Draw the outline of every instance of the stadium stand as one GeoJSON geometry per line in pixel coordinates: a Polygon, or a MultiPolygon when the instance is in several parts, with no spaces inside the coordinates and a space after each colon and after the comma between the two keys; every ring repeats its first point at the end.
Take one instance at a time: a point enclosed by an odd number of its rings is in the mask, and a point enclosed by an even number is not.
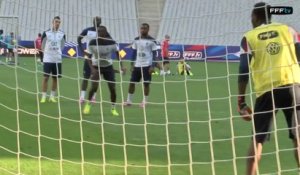
{"type": "MultiPolygon", "coordinates": [[[[57,15],[61,16],[63,22],[61,28],[66,32],[68,41],[76,41],[77,36],[83,28],[91,25],[91,17],[97,15],[102,16],[103,24],[107,26],[112,36],[119,42],[131,42],[134,37],[138,34],[138,24],[144,22],[148,22],[151,27],[150,34],[157,38],[158,40],[162,40],[165,34],[169,34],[172,39],[172,43],[179,44],[198,44],[221,45],[239,45],[241,34],[252,28],[249,18],[254,1],[248,1],[232,0],[228,1],[210,0],[154,0],[91,0],[87,1],[77,0],[10,0],[1,0],[0,16],[18,16],[20,34],[23,40],[33,40],[36,36],[36,34],[50,27],[50,22],[53,17],[57,15]]],[[[300,24],[296,18],[300,15],[300,11],[294,10],[294,15],[284,16],[276,16],[274,21],[287,23],[300,31],[300,24]]],[[[295,1],[265,0],[273,5],[286,5],[293,6],[294,9],[300,9],[300,4],[295,1]]],[[[3,24],[0,24],[1,29],[3,24]]]]}
{"type": "MultiPolygon", "coordinates": [[[[58,15],[62,18],[62,23],[61,28],[66,32],[68,41],[76,41],[76,38],[83,28],[87,27],[92,25],[92,16],[101,16],[103,25],[107,26],[108,30],[115,39],[120,42],[131,42],[138,32],[136,9],[135,4],[135,0],[113,0],[115,1],[107,0],[91,0],[87,1],[77,0],[23,0],[2,0],[0,12],[0,16],[19,16],[19,31],[23,40],[33,40],[39,32],[43,31],[50,27],[52,18],[58,15]]],[[[0,28],[2,27],[0,23],[0,28]]]]}
{"type": "Polygon", "coordinates": [[[151,36],[156,37],[158,33],[159,27],[160,22],[161,20],[163,9],[165,2],[165,0],[160,0],[156,1],[150,0],[137,0],[136,2],[137,12],[137,16],[139,23],[139,24],[144,23],[148,23],[150,26],[150,30],[149,32],[151,36]]]}
{"type": "MultiPolygon", "coordinates": [[[[199,44],[222,45],[239,45],[243,33],[248,30],[251,29],[250,16],[254,1],[248,1],[232,0],[228,1],[210,0],[166,0],[164,7],[162,18],[157,39],[162,40],[165,34],[169,34],[172,38],[172,43],[185,44],[199,44]]],[[[295,27],[296,29],[300,30],[300,24],[297,19],[300,15],[299,11],[294,10],[294,15],[282,16],[274,16],[274,21],[279,22],[283,22],[295,27]]],[[[296,1],[267,0],[272,5],[285,5],[291,6],[295,9],[300,9],[300,3],[296,1]]]]}

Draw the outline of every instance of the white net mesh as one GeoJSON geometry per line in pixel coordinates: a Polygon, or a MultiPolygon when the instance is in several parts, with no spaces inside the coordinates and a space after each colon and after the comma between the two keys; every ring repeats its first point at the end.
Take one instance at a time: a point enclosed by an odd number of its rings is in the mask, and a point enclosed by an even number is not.
{"type": "MultiPolygon", "coordinates": [[[[250,12],[256,0],[249,1],[231,0],[222,2],[215,0],[206,1],[192,0],[91,0],[87,1],[75,0],[2,0],[0,12],[0,28],[4,30],[4,36],[10,31],[16,31],[22,40],[35,40],[37,34],[50,28],[53,17],[59,15],[62,20],[61,28],[65,31],[67,38],[66,48],[63,63],[63,78],[59,81],[57,93],[60,99],[55,103],[39,104],[43,71],[43,67],[37,61],[37,55],[33,54],[19,56],[20,63],[16,65],[5,64],[0,66],[0,174],[6,175],[17,174],[79,174],[98,174],[153,175],[212,174],[233,175],[244,174],[247,150],[251,137],[252,124],[242,121],[236,111],[238,64],[230,61],[231,56],[238,57],[238,49],[243,33],[250,29],[250,12]],[[122,103],[127,97],[130,73],[124,75],[116,74],[117,108],[121,116],[111,117],[110,94],[105,80],[101,79],[95,103],[91,108],[91,114],[83,116],[83,106],[78,103],[81,85],[83,61],[78,55],[76,45],[78,35],[84,28],[92,26],[93,16],[101,16],[103,25],[107,26],[109,33],[119,43],[125,57],[130,57],[129,44],[139,34],[138,25],[144,22],[150,23],[150,34],[161,41],[166,33],[171,36],[171,44],[178,44],[171,54],[176,58],[185,57],[193,59],[198,53],[198,60],[189,62],[194,76],[176,74],[177,60],[171,61],[171,70],[174,76],[153,76],[148,104],[145,109],[137,106],[143,100],[142,84],[137,84],[132,107],[123,107],[122,103]]],[[[293,154],[293,146],[287,138],[287,128],[281,113],[276,119],[276,124],[271,131],[271,140],[264,148],[259,170],[259,174],[297,174],[299,170],[294,163],[293,154]]],[[[277,17],[273,20],[284,21],[300,30],[298,9],[300,8],[298,0],[284,1],[270,1],[271,5],[288,5],[294,7],[295,13],[287,17],[277,17]]],[[[249,89],[247,98],[253,107],[254,93],[249,89]]],[[[129,73],[129,60],[124,61],[129,73]]],[[[119,70],[119,65],[115,61],[114,68],[119,70]]]]}

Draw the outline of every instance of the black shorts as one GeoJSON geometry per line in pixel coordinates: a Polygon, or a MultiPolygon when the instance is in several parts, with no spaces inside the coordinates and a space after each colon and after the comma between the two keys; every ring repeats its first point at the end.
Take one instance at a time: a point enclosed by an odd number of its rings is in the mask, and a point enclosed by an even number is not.
{"type": "Polygon", "coordinates": [[[13,53],[13,48],[8,48],[8,52],[11,53],[13,53]]]}
{"type": "Polygon", "coordinates": [[[286,120],[289,132],[289,138],[294,139],[296,135],[294,125],[295,127],[294,113],[295,115],[295,109],[294,100],[296,103],[296,113],[299,122],[300,112],[300,85],[298,84],[296,85],[292,85],[279,87],[273,90],[273,96],[271,91],[265,93],[261,96],[256,99],[254,111],[255,138],[257,143],[262,143],[269,137],[270,133],[270,128],[273,119],[274,113],[276,114],[279,109],[282,109],[286,120]],[[273,104],[273,98],[274,100],[274,107],[273,104]]]}
{"type": "Polygon", "coordinates": [[[48,76],[52,75],[52,77],[56,77],[61,78],[62,69],[61,67],[61,63],[47,63],[47,62],[43,64],[44,76],[46,77],[50,77],[48,76]]]}
{"type": "Polygon", "coordinates": [[[91,75],[91,70],[87,60],[85,58],[83,69],[83,75],[84,79],[89,79],[91,75]]]}
{"type": "Polygon", "coordinates": [[[130,81],[133,82],[140,82],[141,78],[143,78],[144,83],[150,83],[151,81],[151,74],[149,72],[150,66],[146,66],[148,67],[134,67],[134,70],[132,72],[130,81]]]}
{"type": "Polygon", "coordinates": [[[99,72],[100,70],[100,75],[101,73],[104,79],[105,80],[109,82],[115,82],[115,73],[112,65],[106,67],[102,67],[98,68],[100,67],[95,67],[99,72]]]}
{"type": "Polygon", "coordinates": [[[163,64],[169,64],[170,62],[170,61],[169,57],[163,57],[163,64]]]}

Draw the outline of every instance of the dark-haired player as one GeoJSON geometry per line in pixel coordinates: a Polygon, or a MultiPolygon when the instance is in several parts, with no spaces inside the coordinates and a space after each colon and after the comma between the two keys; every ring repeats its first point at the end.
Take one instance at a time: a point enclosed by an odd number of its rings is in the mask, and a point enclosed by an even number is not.
{"type": "Polygon", "coordinates": [[[148,34],[149,30],[149,24],[145,23],[143,23],[140,27],[140,36],[136,37],[132,44],[133,52],[133,61],[131,65],[132,69],[131,68],[132,72],[128,91],[128,95],[127,100],[124,104],[126,106],[130,106],[132,103],[133,95],[135,91],[135,84],[143,79],[144,88],[144,97],[142,102],[139,107],[144,107],[147,103],[148,98],[150,91],[151,73],[152,75],[153,69],[153,61],[155,58],[156,54],[157,46],[153,37],[152,37],[148,34]]]}
{"type": "Polygon", "coordinates": [[[253,80],[256,97],[253,118],[254,125],[253,138],[251,142],[248,154],[246,175],[255,175],[257,170],[257,166],[262,154],[263,145],[268,137],[270,126],[275,115],[279,109],[282,109],[289,129],[289,136],[293,141],[295,149],[295,156],[299,166],[299,157],[298,152],[299,148],[298,131],[300,112],[300,82],[299,53],[300,49],[299,44],[299,37],[294,29],[284,24],[275,23],[271,23],[271,16],[269,13],[270,6],[263,2],[255,4],[251,17],[253,29],[245,34],[241,43],[241,53],[239,73],[238,84],[239,93],[238,102],[239,111],[248,106],[245,102],[245,94],[250,73],[253,80]]]}
{"type": "MultiPolygon", "coordinates": [[[[85,39],[87,44],[86,43],[86,47],[92,39],[96,39],[97,37],[97,29],[101,24],[101,17],[97,16],[93,18],[93,25],[94,26],[85,28],[80,34],[77,39],[78,45],[79,50],[83,53],[84,53],[85,57],[88,55],[84,49],[82,41],[83,37],[85,39]]],[[[83,78],[81,86],[80,97],[79,102],[82,103],[84,102],[86,94],[86,91],[88,87],[88,80],[89,80],[91,75],[91,71],[87,61],[87,59],[85,59],[83,69],[83,78]]],[[[93,96],[92,100],[95,101],[96,96],[96,92],[93,96]]]]}
{"type": "MultiPolygon", "coordinates": [[[[88,53],[89,55],[88,64],[91,70],[91,75],[92,85],[89,92],[88,96],[88,100],[86,101],[85,106],[83,112],[85,114],[89,114],[91,107],[90,103],[94,95],[97,91],[99,84],[100,73],[102,74],[105,81],[107,81],[108,87],[110,92],[111,102],[112,107],[111,112],[113,116],[120,116],[115,107],[116,99],[115,76],[115,69],[114,71],[113,66],[112,53],[116,53],[118,59],[119,59],[118,55],[118,50],[117,43],[113,40],[112,40],[107,31],[106,27],[100,25],[97,30],[98,30],[98,34],[99,38],[91,40],[88,46],[88,53]]],[[[122,71],[126,71],[125,70],[121,61],[120,63],[122,71]]]]}

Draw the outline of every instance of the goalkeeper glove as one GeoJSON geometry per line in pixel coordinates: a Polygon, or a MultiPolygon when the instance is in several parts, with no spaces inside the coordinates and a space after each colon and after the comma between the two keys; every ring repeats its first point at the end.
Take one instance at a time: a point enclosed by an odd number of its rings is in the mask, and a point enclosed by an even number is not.
{"type": "Polygon", "coordinates": [[[243,119],[247,121],[251,121],[252,117],[252,112],[251,108],[247,105],[245,101],[245,97],[243,96],[239,96],[238,99],[238,111],[240,115],[241,115],[243,119]]]}

